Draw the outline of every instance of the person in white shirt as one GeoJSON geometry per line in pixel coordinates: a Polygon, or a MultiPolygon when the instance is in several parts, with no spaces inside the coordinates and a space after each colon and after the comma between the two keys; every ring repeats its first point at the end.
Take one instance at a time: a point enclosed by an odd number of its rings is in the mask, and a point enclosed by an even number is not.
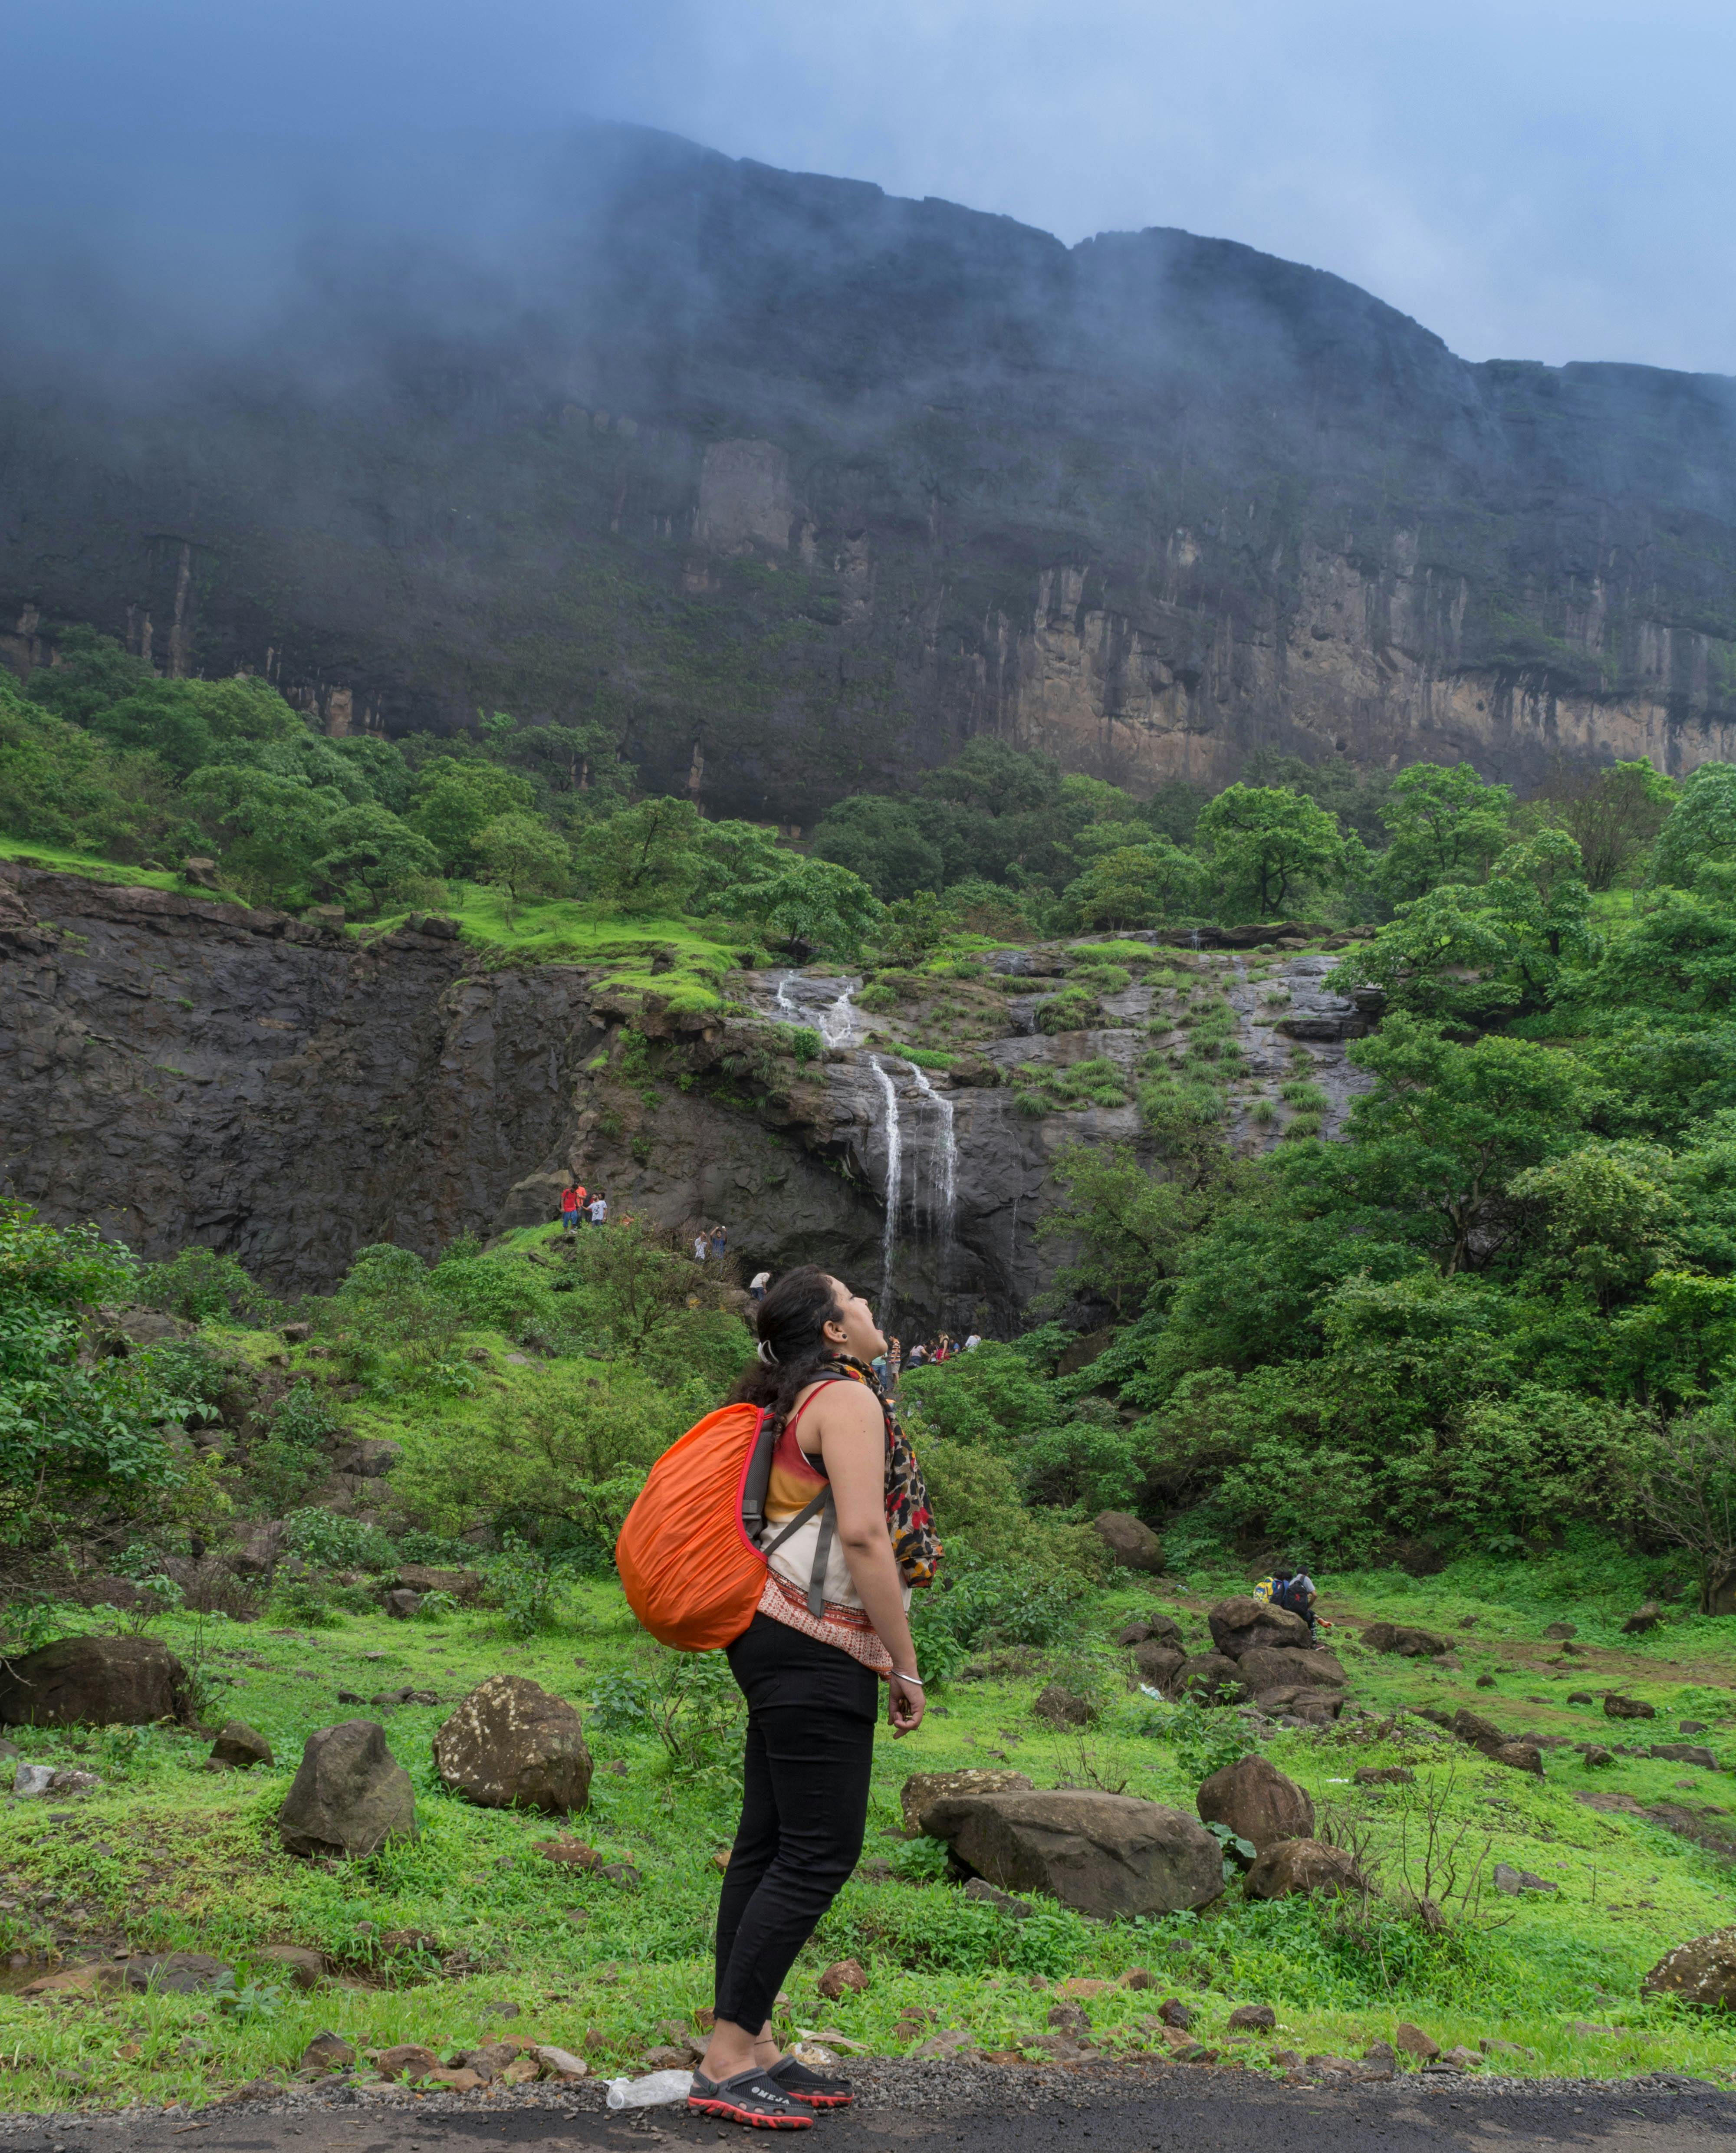
{"type": "Polygon", "coordinates": [[[703,1263],[707,1258],[709,1249],[707,1238],[703,1229],[695,1236],[693,1246],[693,1255],[695,1260],[703,1263]]]}
{"type": "Polygon", "coordinates": [[[966,1352],[975,1350],[981,1342],[980,1335],[974,1332],[967,1336],[963,1349],[966,1352]]]}
{"type": "Polygon", "coordinates": [[[766,1291],[770,1285],[771,1275],[769,1270],[762,1270],[753,1276],[749,1289],[751,1298],[756,1303],[763,1300],[766,1291]]]}
{"type": "Polygon", "coordinates": [[[608,1212],[608,1204],[604,1198],[599,1194],[593,1201],[588,1209],[593,1226],[600,1226],[605,1223],[608,1212]]]}

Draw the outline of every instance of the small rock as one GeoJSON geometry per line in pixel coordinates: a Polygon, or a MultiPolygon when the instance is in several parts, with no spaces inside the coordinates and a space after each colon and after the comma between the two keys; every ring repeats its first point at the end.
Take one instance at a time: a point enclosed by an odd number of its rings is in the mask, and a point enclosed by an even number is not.
{"type": "Polygon", "coordinates": [[[482,2016],[495,2017],[510,2020],[522,2016],[522,2007],[517,2003],[504,1999],[489,1999],[480,2006],[482,2016]]]}
{"type": "Polygon", "coordinates": [[[601,1870],[603,1858],[596,1849],[583,1840],[563,1835],[556,1839],[532,1841],[533,1850],[547,1860],[557,1864],[587,1870],[601,1870]]]}
{"type": "Polygon", "coordinates": [[[1493,2037],[1483,2037],[1479,2043],[1479,2049],[1484,2055],[1509,2055],[1534,2060],[1537,2054],[1536,2050],[1493,2037]]]}
{"type": "Polygon", "coordinates": [[[1450,2064],[1461,2070],[1478,2065],[1481,2059],[1477,2053],[1462,2045],[1457,2045],[1442,2054],[1438,2060],[1441,2064],[1450,2064]]]}
{"type": "Polygon", "coordinates": [[[1357,1768],[1353,1774],[1353,1784],[1361,1786],[1398,1785],[1414,1784],[1415,1774],[1410,1769],[1400,1766],[1357,1768]]]}
{"type": "Polygon", "coordinates": [[[1056,1727],[1086,1726],[1097,1717],[1095,1707],[1087,1699],[1052,1682],[1044,1687],[1031,1707],[1034,1715],[1056,1727]]]}
{"type": "Polygon", "coordinates": [[[1106,1992],[1112,1985],[1108,1981],[1086,1977],[1069,1977],[1059,1983],[1055,1993],[1061,1996],[1088,2000],[1106,1992]]]}
{"type": "Polygon", "coordinates": [[[1121,1977],[1121,1985],[1130,1990],[1148,1990],[1156,1985],[1153,1976],[1144,1967],[1131,1968],[1121,1977]]]}
{"type": "Polygon", "coordinates": [[[1693,1765],[1713,1771],[1718,1769],[1718,1760],[1712,1751],[1705,1746],[1677,1743],[1653,1745],[1647,1753],[1651,1758],[1693,1765]]]}
{"type": "Polygon", "coordinates": [[[532,2051],[544,2076],[553,2079],[582,2079],[588,2074],[588,2066],[585,2061],[566,2049],[550,2044],[541,2044],[532,2051]]]}
{"type": "Polygon", "coordinates": [[[1369,1625],[1362,1631],[1362,1641],[1367,1648],[1385,1654],[1418,1658],[1433,1658],[1449,1652],[1448,1641],[1424,1630],[1382,1621],[1369,1625]]]}
{"type": "Polygon", "coordinates": [[[1661,1618],[1661,1609],[1656,1601],[1649,1601],[1645,1603],[1623,1622],[1622,1626],[1623,1634],[1644,1635],[1656,1626],[1661,1618]]]}
{"type": "Polygon", "coordinates": [[[1603,1706],[1606,1717],[1628,1720],[1656,1718],[1656,1707],[1646,1701],[1626,1697],[1611,1691],[1604,1697],[1603,1706]]]}
{"type": "Polygon", "coordinates": [[[325,1974],[323,1955],[316,1951],[295,1946],[274,1944],[255,1947],[250,1954],[255,1962],[288,1977],[293,1987],[308,1991],[317,1987],[325,1974]]]}
{"type": "Polygon", "coordinates": [[[1184,2031],[1190,2029],[1194,2023],[1194,2012],[1178,1998],[1172,1997],[1164,2000],[1158,2008],[1158,2017],[1168,2027],[1184,2031]]]}
{"type": "Polygon", "coordinates": [[[1597,1702],[1593,1693],[1581,1690],[1569,1692],[1566,1701],[1570,1705],[1589,1705],[1597,1702]]]}
{"type": "Polygon", "coordinates": [[[18,1799],[33,1799],[45,1795],[52,1785],[57,1768],[51,1764],[25,1761],[19,1763],[15,1770],[12,1791],[18,1799]]]}
{"type": "Polygon", "coordinates": [[[232,1975],[232,1971],[224,1962],[206,1953],[181,1952],[142,1955],[130,1959],[125,1965],[125,1980],[129,1990],[188,1995],[210,1989],[232,1975]]]}
{"type": "Polygon", "coordinates": [[[438,2067],[420,2075],[422,2082],[454,2092],[471,2092],[486,2082],[478,2073],[466,2066],[438,2067]]]}
{"type": "Polygon", "coordinates": [[[666,2045],[659,2045],[645,2049],[643,2057],[644,2068],[648,2071],[680,2069],[689,2066],[690,2059],[685,2051],[666,2045]]]}
{"type": "Polygon", "coordinates": [[[1492,1688],[1496,1687],[1496,1677],[1492,1674],[1485,1672],[1478,1676],[1475,1679],[1474,1686],[1479,1688],[1492,1688]]]}
{"type": "Polygon", "coordinates": [[[1705,1731],[1708,1723],[1696,1720],[1684,1719],[1680,1723],[1680,1732],[1684,1734],[1688,1734],[1705,1731]]]}
{"type": "Polygon", "coordinates": [[[644,1877],[634,1864],[624,1861],[603,1865],[600,1871],[602,1877],[624,1889],[636,1891],[642,1886],[644,1877]]]}
{"type": "Polygon", "coordinates": [[[1082,2038],[1090,2032],[1090,2020],[1083,2010],[1077,2003],[1059,2003],[1051,2007],[1046,2015],[1046,2023],[1051,2028],[1077,2038],[1082,2038]]]}
{"type": "Polygon", "coordinates": [[[1230,2013],[1227,2023],[1230,2029],[1268,2032],[1275,2030],[1276,2021],[1274,2008],[1265,2004],[1250,2004],[1238,2007],[1230,2013]]]}
{"type": "Polygon", "coordinates": [[[846,1993],[860,1993],[869,1987],[869,1977],[858,1959],[852,1957],[835,1962],[824,1970],[817,1984],[819,1994],[827,2000],[836,2001],[846,1993]]]}
{"type": "Polygon", "coordinates": [[[357,2061],[357,2052],[353,2045],[329,2030],[321,2032],[308,2043],[300,2059],[300,2069],[332,2069],[347,2068],[357,2061]]]}
{"type": "Polygon", "coordinates": [[[1576,1625],[1571,1621],[1561,1621],[1546,1625],[1542,1634],[1545,1638],[1563,1640],[1573,1638],[1577,1635],[1576,1625]]]}
{"type": "Polygon", "coordinates": [[[1395,2028],[1393,2044],[1397,2051],[1425,2062],[1432,2061],[1442,2055],[1439,2046],[1422,2029],[1408,2022],[1403,2022],[1395,2028]]]}
{"type": "Polygon", "coordinates": [[[390,1591],[385,1596],[384,1606],[386,1615],[395,1619],[408,1621],[413,1619],[420,1611],[423,1596],[404,1588],[390,1591]]]}
{"type": "Polygon", "coordinates": [[[246,1770],[256,1764],[271,1766],[274,1760],[271,1746],[267,1739],[244,1722],[232,1718],[223,1724],[210,1753],[209,1762],[225,1769],[246,1770]]]}
{"type": "Polygon", "coordinates": [[[1377,2066],[1384,2066],[1389,2073],[1396,2064],[1396,2055],[1392,2045],[1386,2041],[1377,2039],[1369,2044],[1364,2052],[1363,2060],[1365,2064],[1377,2066]]]}
{"type": "Polygon", "coordinates": [[[1000,1890],[982,1877],[971,1877],[964,1885],[964,1896],[991,1906],[1011,1919],[1021,1920],[1028,1918],[1033,1910],[1028,1903],[1000,1890]]]}
{"type": "Polygon", "coordinates": [[[975,2036],[967,2029],[950,2029],[933,2036],[909,2053],[917,2059],[947,2059],[955,2056],[963,2049],[975,2046],[975,2036]]]}
{"type": "Polygon", "coordinates": [[[1504,1862],[1499,1862],[1494,1865],[1492,1881],[1496,1891],[1506,1896],[1517,1896],[1523,1891],[1554,1891],[1559,1889],[1557,1885],[1543,1879],[1530,1871],[1517,1870],[1504,1862]]]}

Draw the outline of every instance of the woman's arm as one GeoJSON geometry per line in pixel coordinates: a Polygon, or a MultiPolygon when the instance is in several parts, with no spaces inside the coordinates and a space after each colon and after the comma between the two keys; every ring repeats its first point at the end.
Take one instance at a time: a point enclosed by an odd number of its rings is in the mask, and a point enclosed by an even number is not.
{"type": "Polygon", "coordinates": [[[924,1715],[924,1694],[915,1679],[917,1662],[904,1603],[902,1582],[892,1548],[885,1509],[886,1434],[879,1403],[866,1388],[852,1382],[827,1383],[812,1408],[820,1451],[832,1489],[837,1532],[852,1579],[873,1626],[893,1658],[893,1672],[888,1681],[890,1721],[896,1738],[914,1730],[924,1715]]]}

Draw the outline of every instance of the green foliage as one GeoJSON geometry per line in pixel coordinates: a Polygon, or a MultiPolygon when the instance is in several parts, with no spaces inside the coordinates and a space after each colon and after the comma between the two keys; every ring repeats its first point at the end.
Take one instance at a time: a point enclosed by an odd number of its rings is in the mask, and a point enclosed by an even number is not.
{"type": "Polygon", "coordinates": [[[568,848],[547,823],[525,812],[514,812],[496,816],[478,829],[470,842],[481,866],[482,878],[506,889],[513,902],[527,896],[561,894],[571,873],[568,848]]]}
{"type": "Polygon", "coordinates": [[[268,1313],[275,1305],[235,1259],[196,1244],[184,1249],[166,1262],[139,1265],[134,1290],[139,1305],[171,1314],[188,1321],[202,1321],[212,1316],[237,1319],[268,1313]]]}
{"type": "Polygon", "coordinates": [[[1682,786],[1680,796],[1661,830],[1652,850],[1649,881],[1660,888],[1691,889],[1704,867],[1736,863],[1736,765],[1708,761],[1692,771],[1682,786]]]}
{"type": "Polygon", "coordinates": [[[509,1533],[504,1539],[502,1552],[491,1567],[490,1586],[501,1611],[502,1626],[510,1636],[524,1640],[556,1627],[559,1624],[563,1595],[562,1576],[548,1555],[509,1533]]]}
{"type": "MultiPolygon", "coordinates": [[[[289,1511],[285,1519],[285,1543],[289,1551],[316,1566],[333,1570],[359,1569],[383,1573],[399,1559],[390,1540],[376,1526],[319,1508],[304,1508],[289,1511]]],[[[406,1547],[406,1560],[429,1560],[411,1555],[406,1547]]]]}
{"type": "Polygon", "coordinates": [[[654,797],[586,827],[574,847],[575,873],[582,888],[626,914],[644,916],[680,908],[705,873],[699,813],[690,801],[654,797]]]}
{"type": "Polygon", "coordinates": [[[1680,788],[1647,761],[1618,762],[1598,770],[1565,767],[1556,771],[1533,807],[1537,812],[1571,837],[1581,850],[1586,883],[1593,893],[1610,889],[1631,870],[1659,834],[1671,812],[1680,788]]]}
{"type": "Polygon", "coordinates": [[[1089,1029],[1102,1022],[1103,1012],[1095,995],[1085,986],[1070,985],[1038,1005],[1036,1015],[1037,1027],[1046,1034],[1053,1035],[1089,1029]]]}
{"type": "Polygon", "coordinates": [[[1062,898],[1079,924],[1087,928],[1145,927],[1197,913],[1203,901],[1205,878],[1199,860],[1156,834],[1138,845],[1120,845],[1099,853],[1087,870],[1067,886],[1062,898]]]}
{"type": "Polygon", "coordinates": [[[1411,902],[1443,885],[1479,883],[1507,841],[1513,795],[1507,786],[1485,784],[1469,763],[1445,767],[1421,762],[1400,771],[1391,780],[1388,800],[1380,812],[1388,833],[1387,843],[1374,868],[1374,878],[1385,899],[1394,905],[1411,902]]]}
{"type": "Polygon", "coordinates": [[[1227,917],[1262,919],[1280,914],[1292,896],[1312,884],[1331,885],[1342,878],[1346,863],[1345,844],[1332,816],[1301,796],[1280,790],[1236,784],[1214,797],[1199,814],[1195,831],[1207,857],[1214,887],[1227,917]]]}
{"type": "Polygon", "coordinates": [[[782,944],[802,943],[822,955],[847,959],[858,954],[866,937],[876,930],[883,918],[883,909],[868,883],[845,867],[825,859],[781,855],[776,869],[761,878],[736,885],[728,893],[728,908],[736,916],[755,924],[767,938],[782,944]]]}

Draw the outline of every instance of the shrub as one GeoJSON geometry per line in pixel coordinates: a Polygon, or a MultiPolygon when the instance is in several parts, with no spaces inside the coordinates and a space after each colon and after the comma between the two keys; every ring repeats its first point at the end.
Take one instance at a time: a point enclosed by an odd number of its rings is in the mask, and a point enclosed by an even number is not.
{"type": "Polygon", "coordinates": [[[376,1526],[318,1508],[303,1508],[290,1512],[286,1519],[286,1545],[308,1563],[328,1569],[361,1569],[379,1572],[391,1568],[396,1558],[391,1541],[376,1526]]]}
{"type": "Polygon", "coordinates": [[[135,1291],[139,1304],[193,1322],[212,1317],[262,1316],[273,1311],[277,1304],[256,1283],[236,1259],[201,1245],[190,1246],[166,1262],[141,1265],[135,1291]]]}
{"type": "Polygon", "coordinates": [[[1091,1028],[1102,1021],[1103,1013],[1095,996],[1084,987],[1069,987],[1040,1004],[1036,1015],[1039,1029],[1046,1034],[1054,1035],[1091,1028]]]}

